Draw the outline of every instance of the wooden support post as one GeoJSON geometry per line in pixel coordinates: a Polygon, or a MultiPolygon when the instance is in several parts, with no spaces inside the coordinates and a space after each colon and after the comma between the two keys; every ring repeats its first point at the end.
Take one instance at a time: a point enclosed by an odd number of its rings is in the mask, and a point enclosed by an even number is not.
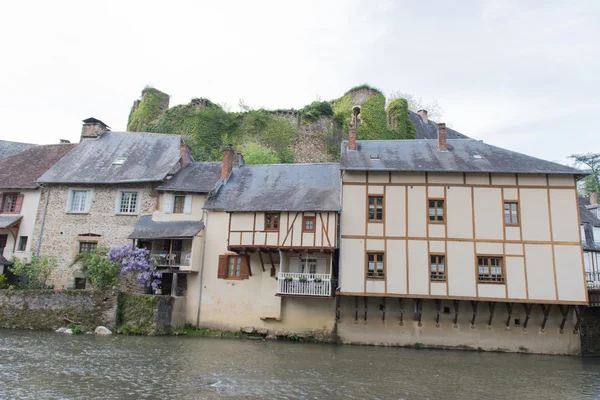
{"type": "Polygon", "coordinates": [[[530,304],[524,303],[523,306],[525,310],[526,314],[526,317],[523,325],[523,329],[526,329],[529,321],[531,312],[533,305],[534,304],[530,304]]]}
{"type": "Polygon", "coordinates": [[[494,311],[496,304],[495,302],[488,302],[489,312],[490,310],[490,315],[488,321],[488,327],[491,327],[494,315],[494,311]]]}
{"type": "Polygon", "coordinates": [[[474,326],[475,324],[475,320],[477,313],[478,302],[476,301],[471,301],[471,304],[473,313],[471,322],[471,326],[474,326]]]}
{"type": "Polygon", "coordinates": [[[455,316],[453,322],[454,325],[457,325],[458,318],[459,312],[459,300],[453,300],[453,303],[455,312],[455,316]]]}
{"type": "Polygon", "coordinates": [[[403,322],[404,306],[404,300],[403,298],[399,298],[399,304],[400,318],[399,325],[402,326],[403,326],[403,322]]]}
{"type": "Polygon", "coordinates": [[[247,263],[249,276],[252,276],[251,261],[250,256],[246,251],[245,255],[246,261],[247,263]]]}
{"type": "Polygon", "coordinates": [[[559,304],[559,308],[563,318],[562,319],[560,326],[560,332],[561,334],[564,333],[564,327],[566,323],[568,317],[570,306],[568,305],[565,306],[561,304],[560,306],[559,304]]]}
{"type": "Polygon", "coordinates": [[[508,315],[506,323],[506,328],[510,328],[510,323],[512,316],[513,307],[513,303],[505,303],[506,305],[507,313],[508,315]]]}
{"type": "Polygon", "coordinates": [[[262,254],[262,252],[260,251],[258,252],[261,264],[262,270],[264,272],[265,272],[265,268],[263,259],[262,254]]]}
{"type": "Polygon", "coordinates": [[[544,331],[549,315],[550,309],[551,309],[551,305],[549,304],[547,305],[541,304],[542,311],[544,315],[544,318],[541,325],[541,330],[544,331]]]}
{"type": "Polygon", "coordinates": [[[269,254],[270,261],[273,269],[275,269],[275,266],[274,261],[272,255],[272,253],[271,252],[267,253],[269,254]]]}
{"type": "Polygon", "coordinates": [[[363,297],[364,303],[364,319],[363,323],[366,324],[367,322],[367,315],[368,297],[366,296],[363,297]]]}
{"type": "Polygon", "coordinates": [[[577,305],[573,307],[577,318],[576,323],[574,326],[574,328],[573,333],[576,334],[579,330],[582,322],[581,311],[579,306],[577,305]]]}
{"type": "Polygon", "coordinates": [[[441,312],[442,305],[442,301],[441,299],[437,299],[435,300],[436,308],[436,327],[439,327],[439,323],[441,312]]]}
{"type": "Polygon", "coordinates": [[[418,322],[418,327],[422,326],[421,322],[422,316],[422,303],[421,299],[414,299],[414,306],[415,310],[413,319],[418,322]]]}
{"type": "Polygon", "coordinates": [[[341,296],[336,296],[336,316],[335,318],[337,323],[338,322],[340,321],[340,306],[341,296]]]}
{"type": "Polygon", "coordinates": [[[358,323],[358,301],[359,301],[357,296],[355,296],[355,317],[354,322],[357,323],[358,323]]]}
{"type": "Polygon", "coordinates": [[[385,324],[386,305],[386,299],[384,296],[382,306],[381,308],[382,310],[382,323],[385,324]]]}

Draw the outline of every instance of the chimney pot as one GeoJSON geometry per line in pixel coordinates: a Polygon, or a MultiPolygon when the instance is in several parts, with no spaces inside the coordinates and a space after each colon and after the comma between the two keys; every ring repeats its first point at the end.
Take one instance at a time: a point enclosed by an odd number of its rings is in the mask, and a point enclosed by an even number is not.
{"type": "Polygon", "coordinates": [[[187,166],[192,160],[191,152],[191,148],[182,141],[180,147],[180,168],[183,168],[187,166]]]}
{"type": "Polygon", "coordinates": [[[348,150],[356,150],[356,145],[357,129],[359,122],[358,116],[360,112],[360,106],[354,106],[352,110],[352,118],[349,124],[348,129],[348,150]]]}
{"type": "Polygon", "coordinates": [[[428,114],[427,110],[422,109],[417,112],[418,114],[421,118],[423,122],[423,123],[428,124],[428,114]]]}
{"type": "Polygon", "coordinates": [[[222,177],[224,181],[228,181],[227,180],[231,173],[233,167],[233,163],[234,153],[231,143],[230,145],[225,146],[223,155],[222,168],[222,177]]]}
{"type": "Polygon", "coordinates": [[[445,123],[439,123],[438,126],[438,150],[441,151],[447,151],[447,147],[446,140],[447,139],[446,128],[445,123]]]}
{"type": "Polygon", "coordinates": [[[598,205],[598,194],[594,192],[593,192],[591,193],[590,194],[590,204],[593,205],[598,205]]]}

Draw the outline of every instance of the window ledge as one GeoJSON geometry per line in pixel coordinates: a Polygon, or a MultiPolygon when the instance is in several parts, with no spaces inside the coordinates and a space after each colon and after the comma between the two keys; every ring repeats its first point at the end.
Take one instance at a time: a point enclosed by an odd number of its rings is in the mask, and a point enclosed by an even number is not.
{"type": "Polygon", "coordinates": [[[368,277],[365,279],[370,280],[383,280],[386,278],[382,276],[378,276],[380,277],[368,277]]]}
{"type": "Polygon", "coordinates": [[[478,284],[489,284],[504,285],[507,283],[505,282],[496,282],[482,281],[478,281],[478,284]]]}
{"type": "Polygon", "coordinates": [[[383,223],[383,220],[370,220],[369,218],[368,222],[371,223],[383,223]]]}
{"type": "Polygon", "coordinates": [[[430,223],[428,224],[444,225],[445,223],[445,221],[427,221],[430,223]]]}
{"type": "Polygon", "coordinates": [[[90,212],[88,211],[68,211],[65,213],[70,214],[78,214],[80,215],[85,214],[83,215],[87,214],[90,214],[90,212]]]}
{"type": "Polygon", "coordinates": [[[137,213],[115,213],[115,215],[120,216],[137,216],[140,214],[136,212],[137,213]]]}

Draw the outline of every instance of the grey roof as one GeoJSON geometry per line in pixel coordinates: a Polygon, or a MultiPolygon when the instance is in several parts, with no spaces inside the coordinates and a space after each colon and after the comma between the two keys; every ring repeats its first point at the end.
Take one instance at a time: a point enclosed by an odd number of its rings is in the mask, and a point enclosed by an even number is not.
{"type": "Polygon", "coordinates": [[[173,135],[150,133],[118,132],[107,131],[98,138],[85,140],[78,145],[37,180],[41,183],[70,183],[95,184],[141,182],[154,182],[163,180],[179,161],[181,139],[179,135],[173,135]],[[122,165],[112,165],[120,157],[126,159],[122,165]]]}
{"type": "Polygon", "coordinates": [[[591,205],[589,199],[582,197],[578,197],[579,211],[580,212],[581,224],[589,224],[596,227],[600,227],[600,219],[597,217],[595,212],[588,209],[587,207],[591,205]]]}
{"type": "Polygon", "coordinates": [[[403,171],[414,172],[468,172],[491,173],[535,173],[587,175],[586,172],[570,167],[529,156],[494,146],[472,139],[447,139],[447,151],[437,151],[437,140],[421,140],[417,140],[357,141],[357,150],[347,150],[347,140],[342,143],[341,170],[403,171]]]}
{"type": "MultiPolygon", "coordinates": [[[[416,139],[437,139],[437,123],[429,119],[427,124],[423,122],[422,118],[416,113],[409,110],[409,116],[416,130],[416,139]]],[[[448,127],[446,129],[447,139],[469,139],[469,137],[448,127]]]]}
{"type": "Polygon", "coordinates": [[[136,225],[133,232],[129,237],[131,239],[169,239],[192,238],[200,232],[204,227],[204,223],[201,221],[153,221],[151,215],[144,216],[141,216],[136,225]]]}
{"type": "Polygon", "coordinates": [[[22,216],[20,215],[10,214],[6,214],[4,215],[0,215],[0,229],[4,229],[8,227],[22,218],[22,216]]]}
{"type": "Polygon", "coordinates": [[[280,164],[276,165],[247,165],[233,170],[227,182],[219,188],[218,192],[206,201],[204,208],[209,209],[217,209],[231,212],[256,211],[338,211],[340,207],[340,175],[339,164],[280,164]]]}
{"type": "Polygon", "coordinates": [[[0,140],[0,159],[2,159],[21,152],[37,145],[34,144],[8,141],[0,140]]]}
{"type": "Polygon", "coordinates": [[[192,162],[184,168],[179,170],[172,178],[165,182],[157,188],[158,190],[184,192],[203,193],[207,193],[214,189],[221,178],[221,162],[192,162]]]}
{"type": "Polygon", "coordinates": [[[0,265],[8,266],[12,265],[12,262],[11,262],[4,257],[0,253],[0,265]]]}

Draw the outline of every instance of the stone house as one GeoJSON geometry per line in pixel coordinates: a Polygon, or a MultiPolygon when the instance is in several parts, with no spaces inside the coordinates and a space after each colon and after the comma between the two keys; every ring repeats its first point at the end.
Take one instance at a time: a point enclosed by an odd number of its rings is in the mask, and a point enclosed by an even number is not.
{"type": "Polygon", "coordinates": [[[61,158],[74,148],[75,144],[33,145],[0,141],[0,147],[5,149],[0,152],[8,156],[0,159],[0,274],[3,274],[3,267],[10,264],[10,258],[15,257],[30,261],[36,216],[42,191],[36,183],[37,179],[61,158]]]}
{"type": "Polygon", "coordinates": [[[156,209],[158,198],[157,185],[191,161],[189,149],[178,135],[147,133],[113,132],[100,120],[89,118],[84,121],[80,143],[38,179],[38,184],[45,189],[40,202],[33,241],[36,253],[53,257],[58,261],[58,268],[51,274],[50,281],[56,288],[84,288],[86,283],[77,261],[79,253],[94,251],[98,247],[108,248],[131,243],[129,237],[138,221],[139,216],[152,213],[156,209]]]}
{"type": "Polygon", "coordinates": [[[600,219],[598,216],[598,197],[596,193],[592,193],[589,198],[579,197],[579,202],[580,224],[585,269],[588,288],[593,289],[600,289],[600,219]]]}

